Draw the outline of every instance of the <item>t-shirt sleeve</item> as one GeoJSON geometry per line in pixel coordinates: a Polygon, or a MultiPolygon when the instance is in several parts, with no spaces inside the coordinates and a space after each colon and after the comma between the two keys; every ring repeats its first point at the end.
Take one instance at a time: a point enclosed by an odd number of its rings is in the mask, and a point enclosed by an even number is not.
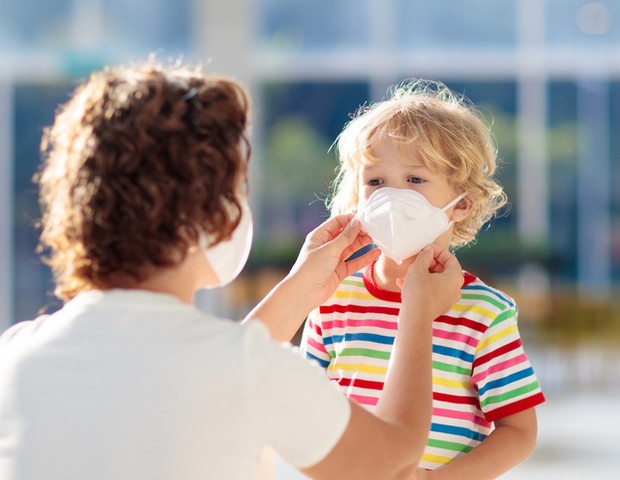
{"type": "Polygon", "coordinates": [[[543,403],[545,399],[538,380],[523,347],[517,325],[517,314],[516,307],[510,307],[499,314],[491,324],[478,345],[475,356],[472,373],[472,382],[478,393],[480,406],[487,420],[492,421],[515,414],[543,403]]]}
{"type": "Polygon", "coordinates": [[[303,468],[315,465],[331,451],[344,433],[350,418],[350,403],[328,380],[323,369],[301,357],[291,345],[279,345],[270,339],[265,327],[261,324],[246,336],[246,391],[254,427],[259,439],[272,446],[292,467],[303,468]]]}
{"type": "MultiPolygon", "coordinates": [[[[13,325],[8,328],[3,332],[0,332],[0,344],[7,343],[16,338],[22,334],[28,334],[37,325],[36,321],[28,320],[30,321],[23,321],[13,325]]],[[[40,316],[39,319],[45,319],[48,315],[40,316]]]]}
{"type": "Polygon", "coordinates": [[[320,317],[319,309],[316,309],[311,312],[306,321],[304,328],[300,345],[301,354],[306,358],[317,361],[323,368],[327,368],[330,364],[331,358],[325,347],[320,317]]]}

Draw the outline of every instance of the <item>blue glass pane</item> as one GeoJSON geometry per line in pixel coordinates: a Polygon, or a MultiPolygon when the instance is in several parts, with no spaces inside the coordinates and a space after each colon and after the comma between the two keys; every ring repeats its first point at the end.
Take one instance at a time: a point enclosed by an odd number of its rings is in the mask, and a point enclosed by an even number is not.
{"type": "Polygon", "coordinates": [[[612,132],[620,132],[620,81],[610,82],[610,148],[611,170],[610,174],[611,196],[611,216],[612,220],[611,233],[611,247],[612,273],[613,277],[616,281],[620,281],[620,187],[620,150],[620,136],[612,132]]]}
{"type": "Polygon", "coordinates": [[[548,88],[548,140],[549,182],[550,195],[549,199],[550,217],[550,249],[553,256],[552,269],[554,274],[566,278],[574,278],[576,274],[577,223],[575,214],[577,207],[575,187],[576,183],[575,175],[577,151],[577,91],[575,83],[571,81],[551,81],[548,88]]]}
{"type": "Polygon", "coordinates": [[[620,2],[616,1],[587,2],[583,0],[546,0],[545,7],[547,42],[550,46],[575,47],[590,47],[618,45],[620,41],[620,2]]]}
{"type": "Polygon", "coordinates": [[[369,0],[312,0],[261,0],[259,7],[259,35],[262,43],[269,48],[291,51],[306,51],[344,48],[351,49],[367,48],[370,43],[370,23],[369,0]]]}
{"type": "Polygon", "coordinates": [[[119,54],[132,57],[152,52],[163,51],[167,54],[178,55],[191,47],[190,37],[191,33],[191,0],[93,0],[84,3],[73,0],[60,0],[52,2],[37,0],[0,0],[0,50],[27,51],[91,52],[119,54]]]}
{"type": "Polygon", "coordinates": [[[262,142],[264,157],[260,167],[261,215],[257,217],[257,235],[254,243],[250,265],[267,261],[282,265],[290,263],[294,260],[304,236],[328,216],[324,202],[335,175],[336,161],[334,152],[330,147],[344,126],[351,119],[349,115],[369,98],[369,86],[363,82],[309,82],[269,83],[261,85],[262,142]]]}
{"type": "Polygon", "coordinates": [[[176,55],[189,49],[191,45],[191,13],[192,4],[191,0],[105,0],[105,42],[108,48],[120,49],[139,54],[145,54],[162,50],[167,54],[176,55]]]}
{"type": "Polygon", "coordinates": [[[38,205],[37,189],[32,179],[40,164],[39,147],[43,128],[51,124],[58,105],[68,99],[69,85],[52,85],[22,84],[15,87],[14,202],[14,256],[15,320],[19,321],[34,318],[42,308],[50,309],[58,306],[59,302],[52,298],[53,285],[49,268],[43,265],[35,251],[37,243],[38,235],[35,225],[40,216],[38,205]]]}
{"type": "Polygon", "coordinates": [[[409,0],[396,0],[396,17],[398,47],[405,48],[420,46],[447,47],[465,47],[502,48],[514,46],[516,41],[515,12],[515,0],[473,0],[465,2],[461,0],[435,0],[427,2],[413,2],[409,0]]]}
{"type": "Polygon", "coordinates": [[[67,45],[70,41],[71,32],[67,24],[71,15],[73,0],[42,1],[38,0],[0,0],[0,51],[20,49],[27,50],[38,48],[52,48],[67,45]]]}

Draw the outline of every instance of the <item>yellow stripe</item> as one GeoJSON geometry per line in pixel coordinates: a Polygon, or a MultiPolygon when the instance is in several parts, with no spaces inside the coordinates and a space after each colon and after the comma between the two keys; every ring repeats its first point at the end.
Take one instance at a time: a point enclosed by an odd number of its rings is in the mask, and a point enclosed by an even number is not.
{"type": "Polygon", "coordinates": [[[327,370],[334,370],[355,371],[367,373],[378,374],[384,374],[388,371],[386,367],[375,366],[362,364],[345,364],[336,362],[329,365],[327,370]]]}
{"type": "Polygon", "coordinates": [[[516,332],[517,330],[517,324],[513,324],[480,342],[477,347],[477,352],[489,345],[497,341],[498,340],[503,338],[516,332]]]}
{"type": "Polygon", "coordinates": [[[453,460],[452,458],[424,453],[422,457],[422,460],[427,462],[439,464],[443,465],[448,463],[452,461],[453,460]]]}
{"type": "Polygon", "coordinates": [[[473,312],[490,319],[493,320],[497,317],[497,314],[494,312],[476,305],[470,305],[456,304],[451,307],[452,310],[473,312]]]}
{"type": "Polygon", "coordinates": [[[333,295],[333,297],[340,298],[352,298],[366,300],[371,300],[376,298],[370,294],[353,291],[337,290],[333,295]]]}
{"type": "Polygon", "coordinates": [[[471,384],[456,380],[450,380],[440,377],[433,376],[432,381],[434,385],[439,385],[453,388],[462,389],[469,389],[471,384]]]}

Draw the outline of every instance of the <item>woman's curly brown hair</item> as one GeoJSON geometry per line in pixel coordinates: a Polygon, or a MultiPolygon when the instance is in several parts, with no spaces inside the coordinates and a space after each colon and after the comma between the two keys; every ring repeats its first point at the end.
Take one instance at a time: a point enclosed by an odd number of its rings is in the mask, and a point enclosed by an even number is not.
{"type": "Polygon", "coordinates": [[[93,74],[86,83],[77,88],[69,101],[58,111],[54,124],[45,131],[42,142],[43,166],[35,178],[40,187],[40,202],[42,209],[40,251],[47,252],[46,262],[51,266],[56,280],[55,294],[62,299],[72,299],[80,290],[109,287],[116,278],[144,279],[152,268],[175,266],[185,258],[189,246],[198,242],[197,226],[201,227],[214,244],[228,237],[240,220],[241,208],[236,196],[246,175],[249,145],[245,136],[249,105],[247,93],[240,85],[228,79],[207,75],[194,68],[162,65],[151,62],[145,65],[111,68],[93,74]]]}

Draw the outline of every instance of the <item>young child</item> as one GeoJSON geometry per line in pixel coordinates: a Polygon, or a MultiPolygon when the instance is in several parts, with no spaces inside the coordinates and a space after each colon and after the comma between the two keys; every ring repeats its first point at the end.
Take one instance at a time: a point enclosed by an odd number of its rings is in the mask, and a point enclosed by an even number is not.
{"type": "MultiPolygon", "coordinates": [[[[394,340],[401,303],[400,281],[420,250],[429,243],[454,249],[474,240],[478,231],[506,202],[506,195],[493,177],[496,167],[496,149],[488,129],[473,105],[438,82],[417,80],[395,86],[390,99],[362,108],[339,136],[337,143],[340,166],[330,207],[332,214],[357,211],[359,221],[383,253],[375,263],[345,279],[329,300],[308,316],[300,349],[305,356],[319,362],[347,395],[372,411],[381,394],[394,340]]],[[[517,307],[512,298],[466,272],[460,301],[433,322],[433,414],[428,443],[416,478],[477,479],[495,478],[527,458],[535,447],[537,428],[535,408],[545,399],[521,342],[517,326],[517,307]]]]}

